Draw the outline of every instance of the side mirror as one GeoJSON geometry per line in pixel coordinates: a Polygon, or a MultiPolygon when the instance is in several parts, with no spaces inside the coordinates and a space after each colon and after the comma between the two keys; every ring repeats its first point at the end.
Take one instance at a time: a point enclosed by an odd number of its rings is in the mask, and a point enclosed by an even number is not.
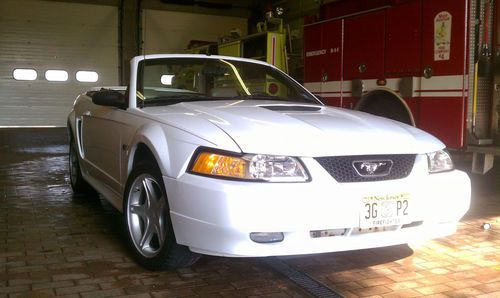
{"type": "Polygon", "coordinates": [[[128,109],[128,100],[123,94],[118,91],[109,89],[103,89],[96,92],[92,95],[92,102],[98,105],[116,107],[122,109],[128,109]]]}

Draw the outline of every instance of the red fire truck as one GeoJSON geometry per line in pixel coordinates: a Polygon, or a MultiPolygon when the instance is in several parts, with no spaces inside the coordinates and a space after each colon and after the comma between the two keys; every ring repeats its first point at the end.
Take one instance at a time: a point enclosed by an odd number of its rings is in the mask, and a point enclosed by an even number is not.
{"type": "Polygon", "coordinates": [[[312,23],[307,20],[304,29],[304,85],[330,105],[356,109],[404,122],[426,130],[441,139],[451,149],[473,152],[473,171],[484,173],[492,167],[494,155],[500,155],[499,105],[500,99],[500,17],[498,0],[339,0],[323,5],[312,23]]]}

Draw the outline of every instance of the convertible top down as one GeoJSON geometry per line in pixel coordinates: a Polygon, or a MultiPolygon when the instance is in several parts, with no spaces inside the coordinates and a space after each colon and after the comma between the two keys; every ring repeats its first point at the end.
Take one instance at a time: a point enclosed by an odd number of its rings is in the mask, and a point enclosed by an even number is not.
{"type": "Polygon", "coordinates": [[[319,253],[394,245],[449,235],[455,231],[457,223],[470,206],[470,180],[466,174],[456,169],[442,142],[429,134],[406,124],[360,112],[325,106],[313,95],[290,77],[273,66],[258,61],[231,57],[195,55],[145,55],[131,60],[131,79],[128,87],[93,89],[78,96],[68,119],[70,138],[70,182],[75,193],[97,191],[122,212],[128,242],[137,261],[152,270],[190,266],[203,254],[226,256],[270,256],[319,253]]]}

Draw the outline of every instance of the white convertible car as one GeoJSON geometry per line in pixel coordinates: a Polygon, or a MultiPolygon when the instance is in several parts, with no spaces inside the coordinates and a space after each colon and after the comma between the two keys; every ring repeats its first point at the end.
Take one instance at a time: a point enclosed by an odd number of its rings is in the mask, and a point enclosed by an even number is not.
{"type": "Polygon", "coordinates": [[[151,270],[189,266],[202,254],[236,257],[307,254],[360,249],[400,244],[450,235],[456,230],[457,223],[470,206],[470,180],[465,173],[455,169],[443,143],[427,133],[408,125],[360,112],[326,106],[294,80],[273,66],[253,60],[219,56],[189,55],[146,55],[131,60],[131,79],[128,87],[94,89],[78,96],[68,119],[70,139],[70,182],[75,193],[96,190],[122,213],[130,246],[137,261],[151,270]]]}

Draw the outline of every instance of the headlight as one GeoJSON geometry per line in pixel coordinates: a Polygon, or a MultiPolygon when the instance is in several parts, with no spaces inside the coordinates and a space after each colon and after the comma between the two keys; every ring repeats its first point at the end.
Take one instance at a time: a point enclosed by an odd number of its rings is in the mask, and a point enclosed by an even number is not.
{"type": "Polygon", "coordinates": [[[297,158],[285,156],[278,156],[258,154],[246,154],[241,156],[223,153],[201,150],[195,155],[193,160],[190,165],[190,172],[203,175],[225,178],[259,181],[280,182],[303,182],[308,181],[309,177],[303,165],[297,158]]]}
{"type": "Polygon", "coordinates": [[[451,158],[447,152],[443,150],[440,150],[435,152],[429,153],[427,153],[428,165],[429,174],[430,173],[435,173],[447,171],[450,171],[454,169],[454,166],[451,158]]]}

